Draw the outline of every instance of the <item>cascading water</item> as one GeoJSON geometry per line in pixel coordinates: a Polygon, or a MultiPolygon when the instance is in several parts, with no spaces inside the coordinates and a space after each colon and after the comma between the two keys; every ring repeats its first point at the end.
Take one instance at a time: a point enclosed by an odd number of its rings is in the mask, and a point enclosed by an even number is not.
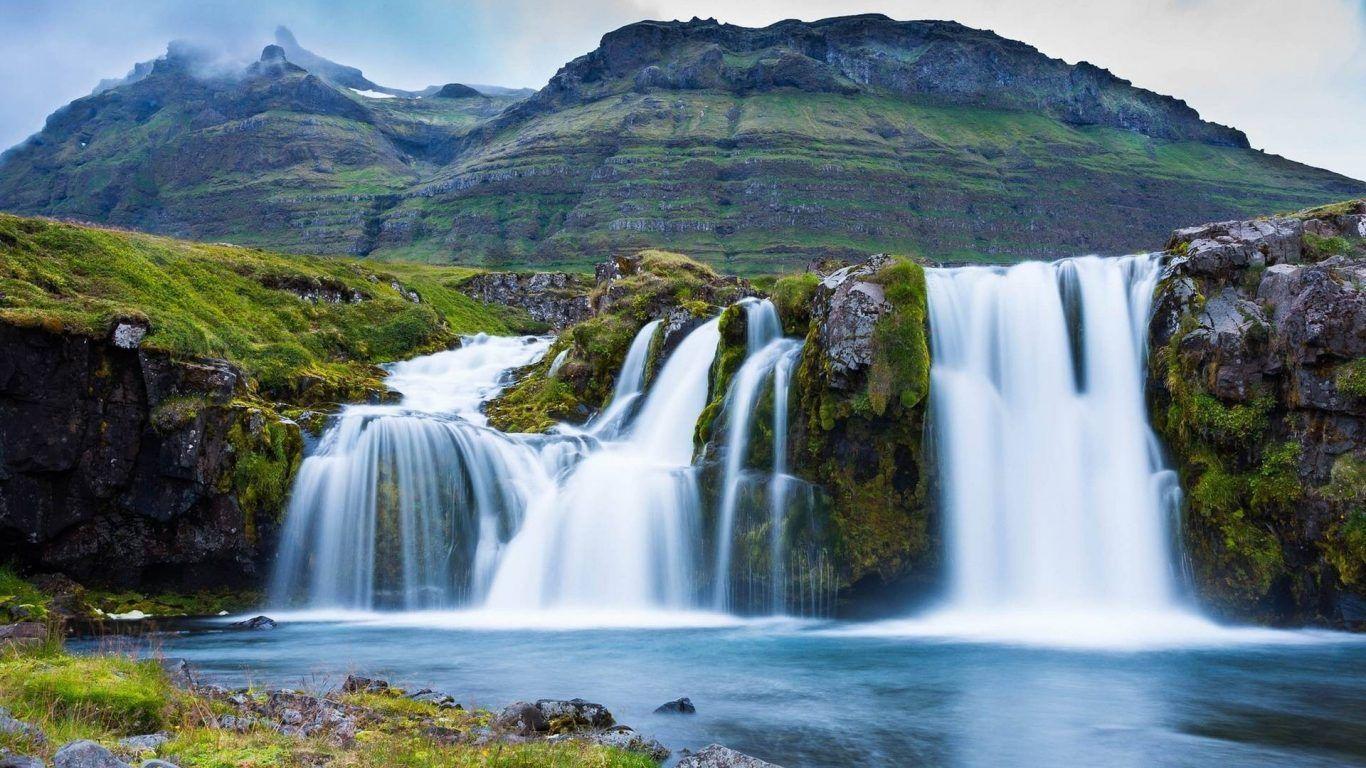
{"type": "Polygon", "coordinates": [[[1164,468],[1146,417],[1143,394],[1144,332],[1159,265],[1155,256],[1110,259],[1088,257],[1002,268],[927,269],[932,351],[931,398],[947,550],[951,611],[998,615],[1032,614],[1045,623],[1061,615],[1177,613],[1169,533],[1174,475],[1164,468]]]}
{"type": "Polygon", "coordinates": [[[656,608],[682,609],[695,605],[696,540],[700,506],[692,463],[694,426],[706,402],[709,370],[719,342],[718,320],[709,321],[688,335],[668,359],[638,415],[620,442],[607,443],[581,461],[557,487],[533,500],[521,530],[510,543],[492,584],[485,606],[505,611],[564,607],[625,610],[656,608]]]}
{"type": "Polygon", "coordinates": [[[632,341],[615,385],[612,401],[604,412],[592,421],[587,431],[591,434],[602,439],[611,439],[617,436],[637,405],[645,384],[645,369],[650,347],[661,324],[661,320],[654,320],[643,326],[632,341]]]}
{"type": "Polygon", "coordinates": [[[304,592],[314,607],[370,608],[383,605],[412,609],[453,606],[480,592],[502,541],[516,528],[526,503],[553,485],[554,475],[575,458],[577,443],[563,443],[549,451],[486,428],[477,406],[497,392],[504,370],[531,362],[544,353],[550,341],[538,338],[490,338],[481,336],[468,339],[461,348],[393,365],[387,384],[403,396],[400,404],[347,406],[300,468],[287,513],[272,590],[277,604],[304,592]]]}
{"type": "MultiPolygon", "coordinates": [[[[767,386],[772,396],[772,459],[768,482],[765,519],[754,524],[766,524],[768,541],[766,573],[761,575],[768,580],[767,609],[774,614],[787,611],[785,560],[792,547],[783,538],[792,504],[789,486],[799,481],[787,474],[787,422],[791,373],[803,345],[800,340],[783,338],[777,310],[769,299],[745,301],[748,356],[734,376],[724,399],[723,421],[725,429],[721,491],[716,508],[716,550],[712,603],[719,611],[736,609],[734,549],[738,540],[745,539],[750,528],[736,522],[744,486],[752,480],[746,464],[755,425],[753,417],[767,386]]],[[[822,563],[806,569],[820,582],[826,576],[822,563]]],[[[748,601],[750,610],[761,607],[753,594],[748,601]]],[[[812,584],[812,596],[823,591],[812,584]]],[[[805,604],[799,601],[798,610],[806,610],[805,604]]]]}

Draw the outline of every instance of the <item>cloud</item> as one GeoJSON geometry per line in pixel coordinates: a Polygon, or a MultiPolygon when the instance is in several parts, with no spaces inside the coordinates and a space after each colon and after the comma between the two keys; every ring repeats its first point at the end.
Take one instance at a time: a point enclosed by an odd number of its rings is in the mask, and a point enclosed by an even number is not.
{"type": "Polygon", "coordinates": [[[576,2],[525,0],[400,0],[351,4],[334,0],[203,0],[194,4],[167,0],[113,3],[96,0],[8,0],[0,6],[0,27],[7,30],[0,68],[0,145],[9,146],[39,128],[46,113],[89,91],[101,78],[122,76],[135,62],[157,56],[174,37],[209,42],[240,55],[255,55],[281,23],[291,27],[305,48],[364,70],[373,81],[408,89],[451,81],[538,87],[563,63],[594,48],[604,32],[643,18],[715,17],[733,24],[762,25],[793,16],[809,20],[835,15],[876,11],[900,19],[949,18],[1026,42],[1067,61],[1087,60],[1147,88],[1185,99],[1206,118],[1245,130],[1255,147],[1366,179],[1366,143],[1359,139],[1366,117],[1366,4],[1361,0],[1131,0],[1120,2],[1045,0],[1023,3],[994,0],[747,0],[580,0],[576,2]]]}

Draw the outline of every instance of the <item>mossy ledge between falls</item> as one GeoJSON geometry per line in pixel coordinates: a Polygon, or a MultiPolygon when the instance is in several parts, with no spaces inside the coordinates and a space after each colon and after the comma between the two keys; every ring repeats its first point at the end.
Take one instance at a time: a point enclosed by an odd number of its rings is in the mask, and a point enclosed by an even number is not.
{"type": "MultiPolygon", "coordinates": [[[[461,293],[472,271],[299,257],[6,217],[0,218],[5,346],[31,356],[0,370],[0,425],[8,439],[6,462],[47,460],[38,477],[11,468],[0,480],[0,526],[19,534],[3,554],[27,572],[57,572],[141,591],[260,587],[284,502],[311,416],[343,392],[372,397],[381,375],[374,363],[444,348],[469,331],[545,330],[522,309],[481,303],[461,293]],[[79,414],[81,451],[53,452],[34,420],[68,413],[31,404],[53,396],[79,414]],[[78,552],[111,555],[121,569],[80,572],[78,552]],[[145,334],[130,349],[117,345],[118,328],[131,325],[145,334]],[[221,278],[237,298],[193,292],[221,278]],[[188,299],[158,289],[189,274],[188,299]],[[58,396],[36,392],[35,381],[70,382],[58,396]],[[91,457],[123,457],[119,473],[96,468],[91,457]],[[175,548],[192,531],[207,549],[175,548]],[[43,507],[58,491],[76,507],[43,507]],[[341,389],[316,383],[325,374],[344,384],[341,389]]],[[[1366,208],[1358,200],[1289,216],[1205,225],[1174,233],[1153,305],[1149,389],[1152,419],[1187,492],[1181,532],[1187,581],[1202,603],[1227,616],[1264,622],[1361,626],[1366,598],[1366,519],[1363,515],[1363,273],[1366,208]]],[[[786,335],[806,340],[791,389],[788,466],[812,488],[813,541],[828,557],[845,609],[867,596],[926,594],[941,582],[941,524],[934,511],[933,470],[925,436],[930,367],[924,263],[912,258],[876,255],[861,263],[823,263],[804,273],[745,282],[678,254],[647,250],[600,265],[594,284],[575,277],[554,284],[583,286],[586,318],[563,328],[545,358],[512,374],[510,386],[486,407],[492,426],[509,431],[541,432],[562,421],[582,423],[607,404],[629,343],[647,322],[661,320],[646,366],[647,383],[666,354],[695,326],[720,314],[720,338],[706,407],[694,430],[704,494],[713,490],[726,391],[746,352],[745,314],[734,302],[749,295],[772,298],[786,335]]],[[[756,402],[756,431],[744,465],[760,469],[771,463],[771,395],[756,402]]]]}

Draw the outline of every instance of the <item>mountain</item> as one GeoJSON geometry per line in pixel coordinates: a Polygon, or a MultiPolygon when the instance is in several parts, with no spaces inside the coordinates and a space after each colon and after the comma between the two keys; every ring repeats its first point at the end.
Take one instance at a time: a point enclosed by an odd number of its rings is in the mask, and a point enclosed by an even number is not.
{"type": "Polygon", "coordinates": [[[145,71],[58,110],[40,133],[0,160],[0,210],[86,219],[170,234],[304,251],[480,264],[585,267],[611,252],[667,245],[743,273],[793,269],[815,258],[877,251],[916,252],[935,259],[1000,261],[1157,247],[1179,223],[1292,209],[1366,193],[1366,183],[1250,149],[1242,132],[1204,121],[1184,102],[1141,89],[1089,63],[1070,65],[1024,44],[948,21],[899,22],[880,16],[856,16],[751,29],[704,20],[636,23],[607,34],[597,49],[567,64],[536,94],[453,85],[413,92],[381,87],[360,72],[307,51],[284,29],[258,62],[229,73],[207,66],[208,55],[175,44],[145,71]]]}

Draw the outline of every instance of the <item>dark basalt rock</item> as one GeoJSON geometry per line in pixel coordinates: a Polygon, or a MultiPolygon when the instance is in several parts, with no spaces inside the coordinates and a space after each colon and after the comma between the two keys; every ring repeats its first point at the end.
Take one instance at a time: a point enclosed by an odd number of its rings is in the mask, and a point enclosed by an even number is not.
{"type": "Polygon", "coordinates": [[[348,675],[343,684],[342,689],[344,693],[380,693],[390,689],[390,684],[385,680],[354,675],[348,675]]]}
{"type": "Polygon", "coordinates": [[[262,450],[268,440],[281,452],[287,478],[303,447],[296,426],[234,400],[244,384],[240,372],[222,361],[182,361],[154,351],[127,348],[86,337],[0,325],[0,540],[0,556],[30,571],[60,571],[85,584],[180,589],[250,585],[258,579],[277,524],[274,513],[243,506],[236,495],[250,478],[235,471],[241,451],[262,450]]]}
{"type": "Polygon", "coordinates": [[[679,699],[667,702],[661,705],[654,710],[655,713],[666,714],[695,714],[697,710],[689,698],[685,697],[679,699]]]}
{"type": "MultiPolygon", "coordinates": [[[[261,615],[245,620],[231,623],[232,628],[247,630],[270,630],[277,627],[277,622],[265,616],[261,615]]],[[[350,677],[347,681],[350,682],[350,677]]]]}

